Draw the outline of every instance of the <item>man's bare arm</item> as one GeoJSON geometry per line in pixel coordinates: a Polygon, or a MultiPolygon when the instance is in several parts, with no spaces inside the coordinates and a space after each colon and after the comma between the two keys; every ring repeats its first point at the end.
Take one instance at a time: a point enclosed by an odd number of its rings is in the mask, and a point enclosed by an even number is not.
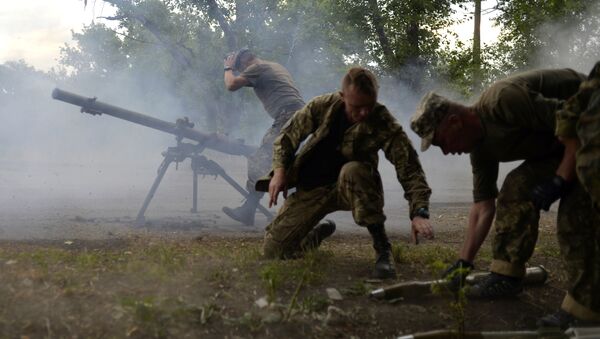
{"type": "Polygon", "coordinates": [[[557,170],[556,174],[564,179],[565,181],[570,182],[574,180],[576,175],[575,172],[575,158],[577,150],[579,147],[579,141],[577,138],[573,138],[559,137],[559,139],[565,146],[563,158],[557,170]]]}
{"type": "Polygon", "coordinates": [[[224,76],[224,80],[226,88],[230,91],[235,91],[249,84],[249,81],[245,77],[237,76],[233,73],[234,55],[229,55],[224,61],[224,69],[225,67],[224,76]]]}
{"type": "Polygon", "coordinates": [[[495,213],[495,199],[489,199],[474,203],[470,211],[466,236],[463,246],[460,253],[460,259],[464,260],[468,262],[472,262],[490,230],[495,213]]]}

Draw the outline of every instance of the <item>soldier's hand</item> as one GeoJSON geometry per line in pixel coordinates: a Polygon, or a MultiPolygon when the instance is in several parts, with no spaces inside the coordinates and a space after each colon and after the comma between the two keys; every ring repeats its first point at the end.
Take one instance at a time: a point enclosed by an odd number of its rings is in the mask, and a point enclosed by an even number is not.
{"type": "Polygon", "coordinates": [[[428,239],[433,239],[434,237],[433,229],[430,223],[429,219],[424,218],[419,216],[415,216],[411,222],[411,227],[412,239],[415,244],[418,244],[418,236],[421,235],[428,239]]]}
{"type": "Polygon", "coordinates": [[[540,184],[535,187],[532,192],[532,199],[534,206],[538,209],[542,209],[548,211],[551,205],[561,197],[565,193],[569,186],[568,182],[567,182],[560,176],[556,175],[551,179],[540,184]]]}
{"type": "Polygon", "coordinates": [[[277,205],[277,201],[279,193],[283,192],[284,199],[287,199],[287,179],[285,175],[285,171],[283,168],[275,169],[274,174],[269,184],[269,195],[270,199],[269,204],[269,208],[273,206],[273,205],[277,205]]]}
{"type": "Polygon", "coordinates": [[[457,291],[463,286],[464,286],[467,275],[474,269],[474,265],[470,262],[462,259],[459,259],[444,272],[442,278],[448,280],[448,286],[451,291],[457,291]]]}
{"type": "Polygon", "coordinates": [[[227,68],[233,68],[235,59],[235,53],[230,53],[232,54],[227,55],[225,59],[224,57],[224,67],[227,68]]]}

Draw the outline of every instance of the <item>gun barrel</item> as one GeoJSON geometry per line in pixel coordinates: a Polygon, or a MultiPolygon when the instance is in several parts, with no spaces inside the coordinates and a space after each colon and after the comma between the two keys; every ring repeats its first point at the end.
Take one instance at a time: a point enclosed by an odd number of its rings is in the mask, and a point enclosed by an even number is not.
{"type": "Polygon", "coordinates": [[[257,147],[238,142],[233,141],[223,136],[214,133],[210,134],[201,132],[193,128],[182,126],[143,114],[98,101],[94,98],[86,97],[56,88],[52,91],[52,98],[81,107],[83,112],[94,114],[105,114],[154,129],[185,138],[196,141],[206,147],[227,154],[248,156],[256,151],[257,147]]]}

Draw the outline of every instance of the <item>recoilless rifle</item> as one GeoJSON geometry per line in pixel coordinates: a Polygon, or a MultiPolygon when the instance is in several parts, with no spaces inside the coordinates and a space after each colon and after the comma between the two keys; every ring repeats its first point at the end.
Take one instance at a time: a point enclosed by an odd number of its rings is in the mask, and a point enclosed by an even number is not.
{"type": "MultiPolygon", "coordinates": [[[[249,156],[257,150],[256,146],[247,145],[242,141],[238,140],[234,141],[215,133],[204,133],[194,128],[194,124],[187,118],[177,119],[176,123],[172,123],[143,114],[98,101],[96,97],[86,97],[56,88],[52,93],[52,98],[81,107],[81,112],[96,115],[105,114],[167,133],[175,135],[176,139],[176,146],[169,147],[162,154],[164,158],[158,169],[156,177],[138,213],[136,220],[136,225],[141,226],[145,223],[145,213],[152,199],[170,164],[174,162],[177,164],[190,157],[193,174],[193,199],[191,213],[198,213],[198,175],[220,176],[243,196],[247,197],[249,193],[231,177],[227,173],[219,164],[201,154],[206,148],[232,155],[249,156]],[[197,143],[183,142],[184,138],[191,140],[197,143]]],[[[257,209],[268,218],[274,217],[264,206],[259,205],[257,209]]]]}

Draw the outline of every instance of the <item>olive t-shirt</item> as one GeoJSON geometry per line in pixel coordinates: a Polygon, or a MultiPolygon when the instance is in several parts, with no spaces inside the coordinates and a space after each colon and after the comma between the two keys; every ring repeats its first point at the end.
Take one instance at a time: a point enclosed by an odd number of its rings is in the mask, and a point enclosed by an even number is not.
{"type": "Polygon", "coordinates": [[[294,111],[304,107],[304,102],[298,90],[295,86],[292,78],[288,71],[281,65],[273,62],[261,61],[261,63],[249,65],[239,76],[246,78],[249,82],[247,86],[252,87],[269,115],[275,119],[282,111],[294,111]]]}
{"type": "Polygon", "coordinates": [[[555,113],[569,97],[576,93],[585,76],[570,69],[559,69],[555,70],[537,70],[518,74],[496,82],[483,92],[475,106],[476,113],[480,117],[484,130],[484,137],[470,154],[473,176],[473,194],[475,202],[496,198],[498,194],[497,184],[499,163],[520,160],[541,159],[551,156],[561,156],[562,147],[554,135],[556,120],[555,113]]]}

